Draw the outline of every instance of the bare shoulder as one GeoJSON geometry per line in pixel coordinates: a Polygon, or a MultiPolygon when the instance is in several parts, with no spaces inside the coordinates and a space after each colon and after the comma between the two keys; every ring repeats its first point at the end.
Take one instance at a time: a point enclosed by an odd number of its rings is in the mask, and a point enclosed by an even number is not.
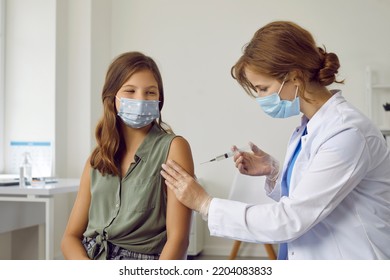
{"type": "Polygon", "coordinates": [[[190,144],[189,143],[184,137],[180,136],[176,136],[172,141],[170,150],[173,152],[178,151],[183,152],[188,151],[186,152],[191,152],[190,144]]]}
{"type": "Polygon", "coordinates": [[[191,149],[189,142],[184,138],[180,136],[177,136],[172,140],[168,156],[168,159],[174,160],[176,162],[180,165],[190,173],[193,173],[193,161],[191,149]]]}
{"type": "Polygon", "coordinates": [[[89,178],[89,174],[91,169],[90,157],[89,156],[85,163],[83,171],[83,175],[88,175],[89,178]]]}

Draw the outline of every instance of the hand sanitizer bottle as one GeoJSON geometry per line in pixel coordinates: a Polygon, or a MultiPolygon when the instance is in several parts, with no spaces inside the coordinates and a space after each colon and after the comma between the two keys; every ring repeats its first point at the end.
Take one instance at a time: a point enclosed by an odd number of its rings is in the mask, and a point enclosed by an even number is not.
{"type": "Polygon", "coordinates": [[[25,186],[24,168],[23,166],[24,165],[20,166],[19,171],[19,186],[20,188],[24,188],[25,186]]]}
{"type": "Polygon", "coordinates": [[[23,172],[25,180],[25,185],[27,186],[31,186],[32,182],[32,171],[31,158],[29,153],[27,151],[25,154],[24,152],[24,157],[22,166],[23,168],[23,172]]]}

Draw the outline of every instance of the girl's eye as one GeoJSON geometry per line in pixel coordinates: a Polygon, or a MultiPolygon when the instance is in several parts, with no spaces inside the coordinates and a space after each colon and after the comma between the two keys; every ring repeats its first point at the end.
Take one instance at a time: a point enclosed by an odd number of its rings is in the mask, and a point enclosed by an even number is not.
{"type": "Polygon", "coordinates": [[[268,88],[266,87],[259,87],[258,90],[260,92],[267,92],[268,88]]]}
{"type": "Polygon", "coordinates": [[[148,91],[147,94],[150,95],[156,95],[157,93],[153,91],[148,91]]]}
{"type": "Polygon", "coordinates": [[[136,91],[134,90],[125,90],[126,93],[134,93],[136,91]]]}

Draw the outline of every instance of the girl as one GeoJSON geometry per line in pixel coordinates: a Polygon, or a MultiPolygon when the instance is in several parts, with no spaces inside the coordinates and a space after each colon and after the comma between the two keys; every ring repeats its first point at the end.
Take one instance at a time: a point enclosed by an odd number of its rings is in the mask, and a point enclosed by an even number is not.
{"type": "Polygon", "coordinates": [[[185,259],[189,240],[191,210],[180,203],[171,190],[167,189],[159,173],[161,164],[170,158],[181,164],[186,171],[193,175],[194,170],[190,146],[184,138],[175,136],[170,129],[162,120],[160,112],[164,104],[164,95],[162,79],[156,64],[151,58],[137,52],[128,52],[117,57],[109,67],[102,93],[104,113],[96,129],[97,146],[86,163],[81,179],[80,187],[62,242],[62,251],[66,259],[185,259]]]}

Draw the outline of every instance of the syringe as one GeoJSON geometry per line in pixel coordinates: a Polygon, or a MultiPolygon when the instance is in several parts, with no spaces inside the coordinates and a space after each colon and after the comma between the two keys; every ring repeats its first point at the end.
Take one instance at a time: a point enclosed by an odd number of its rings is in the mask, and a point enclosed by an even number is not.
{"type": "MultiPolygon", "coordinates": [[[[203,164],[210,162],[217,161],[219,161],[232,157],[235,153],[236,152],[231,151],[226,153],[225,153],[214,158],[205,162],[200,163],[203,164]]],[[[246,146],[242,148],[238,148],[238,151],[243,151],[248,149],[249,147],[250,146],[246,146]]]]}

